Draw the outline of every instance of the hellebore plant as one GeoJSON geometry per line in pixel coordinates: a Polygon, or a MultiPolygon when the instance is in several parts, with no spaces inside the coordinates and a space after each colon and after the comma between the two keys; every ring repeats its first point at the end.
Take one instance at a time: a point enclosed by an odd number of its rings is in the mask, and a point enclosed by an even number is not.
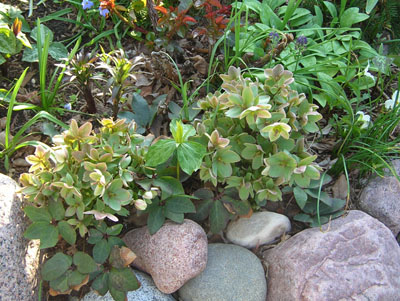
{"type": "MultiPolygon", "coordinates": [[[[264,83],[243,76],[238,68],[230,67],[227,74],[221,76],[223,93],[217,92],[209,95],[199,102],[199,107],[204,111],[203,120],[197,122],[196,127],[199,136],[197,140],[209,149],[200,168],[200,177],[203,181],[211,183],[215,188],[208,192],[201,191],[199,211],[209,212],[213,232],[218,232],[225,227],[227,220],[237,215],[247,215],[251,208],[256,209],[268,202],[282,200],[282,186],[309,187],[311,180],[318,180],[320,176],[320,167],[313,161],[318,157],[307,153],[305,135],[319,131],[316,123],[322,116],[316,111],[317,106],[308,102],[304,94],[291,89],[290,84],[294,82],[292,73],[283,69],[282,65],[278,65],[271,69],[266,69],[264,83]]],[[[204,214],[200,217],[204,219],[208,214],[204,214]]]]}
{"type": "MultiPolygon", "coordinates": [[[[28,202],[24,209],[32,223],[25,232],[25,237],[29,239],[40,239],[40,249],[57,246],[58,252],[45,263],[42,269],[42,276],[45,281],[49,281],[51,295],[68,294],[73,290],[78,290],[89,281],[89,273],[92,288],[102,295],[109,291],[115,300],[125,300],[127,292],[138,288],[139,284],[129,265],[134,260],[135,256],[118,237],[123,227],[119,220],[119,216],[127,216],[130,212],[124,207],[133,203],[139,211],[147,208],[142,200],[144,196],[149,197],[149,193],[133,182],[134,178],[146,173],[144,165],[143,150],[149,142],[145,142],[145,138],[135,133],[135,123],[127,124],[122,120],[114,122],[109,119],[104,119],[99,133],[94,134],[90,122],[79,127],[73,119],[69,130],[53,138],[54,146],[50,147],[44,144],[37,146],[35,153],[26,158],[31,165],[29,172],[21,175],[22,192],[28,202]],[[88,243],[94,245],[93,249],[78,243],[78,235],[83,238],[88,238],[88,243]],[[105,217],[115,224],[108,227],[104,221],[105,217]]],[[[148,191],[153,195],[153,189],[148,191]]]]}

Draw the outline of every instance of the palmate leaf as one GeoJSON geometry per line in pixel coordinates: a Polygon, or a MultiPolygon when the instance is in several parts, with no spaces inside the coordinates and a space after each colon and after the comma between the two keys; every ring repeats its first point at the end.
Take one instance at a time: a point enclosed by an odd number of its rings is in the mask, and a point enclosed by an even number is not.
{"type": "Polygon", "coordinates": [[[110,272],[109,279],[109,287],[115,289],[119,291],[126,292],[138,289],[140,285],[136,277],[131,268],[128,267],[120,269],[112,268],[110,272]]]}
{"type": "Polygon", "coordinates": [[[206,153],[206,147],[201,144],[196,142],[190,141],[182,143],[178,146],[177,153],[178,160],[180,164],[182,170],[189,175],[200,168],[203,158],[206,153]]]}
{"type": "Polygon", "coordinates": [[[172,196],[166,200],[165,209],[171,212],[178,213],[193,213],[196,211],[195,207],[191,201],[188,197],[180,196],[172,196]]]}
{"type": "Polygon", "coordinates": [[[56,227],[45,221],[39,221],[31,224],[27,229],[24,234],[24,237],[30,239],[40,239],[40,249],[48,248],[53,247],[57,244],[58,240],[58,230],[56,227]]]}
{"type": "Polygon", "coordinates": [[[222,201],[216,200],[212,205],[210,210],[210,214],[211,232],[216,233],[220,232],[224,229],[229,218],[229,214],[228,212],[221,202],[222,201]]]}
{"type": "Polygon", "coordinates": [[[272,177],[283,177],[287,180],[289,180],[293,172],[297,166],[297,163],[295,159],[289,154],[285,152],[280,152],[274,155],[273,155],[267,159],[267,161],[270,166],[269,171],[269,175],[272,177]]]}
{"type": "Polygon", "coordinates": [[[47,208],[43,207],[37,208],[39,207],[30,206],[26,206],[24,209],[24,211],[31,221],[35,222],[42,221],[49,223],[51,223],[50,222],[52,218],[47,208]]]}
{"type": "Polygon", "coordinates": [[[146,165],[151,167],[155,167],[165,162],[171,157],[175,150],[177,146],[175,141],[171,139],[165,139],[161,140],[158,140],[155,144],[151,145],[146,155],[145,159],[146,161],[146,165]]]}
{"type": "Polygon", "coordinates": [[[149,231],[151,235],[157,232],[161,227],[164,223],[165,219],[165,216],[163,211],[163,207],[159,207],[157,206],[149,212],[149,215],[147,220],[147,224],[149,231]]]}
{"type": "Polygon", "coordinates": [[[109,288],[108,285],[109,274],[108,272],[106,273],[102,273],[94,280],[92,284],[92,288],[99,294],[102,296],[104,296],[107,292],[109,288]]]}
{"type": "Polygon", "coordinates": [[[83,274],[86,274],[94,272],[97,268],[97,265],[91,256],[83,252],[77,252],[73,257],[73,262],[77,267],[78,271],[83,274]]]}
{"type": "Polygon", "coordinates": [[[66,272],[72,264],[72,258],[60,252],[54,255],[51,259],[47,260],[43,266],[42,271],[41,270],[43,280],[48,281],[54,280],[56,279],[66,272]]]}
{"type": "Polygon", "coordinates": [[[66,242],[67,241],[70,245],[74,245],[76,241],[76,232],[72,227],[72,226],[65,221],[60,221],[57,226],[58,230],[60,234],[66,242]]]}

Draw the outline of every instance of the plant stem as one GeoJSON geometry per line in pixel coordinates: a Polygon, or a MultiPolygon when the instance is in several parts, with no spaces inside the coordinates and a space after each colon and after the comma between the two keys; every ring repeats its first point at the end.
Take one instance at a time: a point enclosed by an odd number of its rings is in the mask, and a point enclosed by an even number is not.
{"type": "Polygon", "coordinates": [[[113,11],[118,17],[121,20],[129,26],[133,28],[133,29],[138,31],[144,34],[146,34],[149,32],[144,29],[138,26],[134,23],[128,22],[130,21],[123,16],[121,14],[118,10],[114,8],[113,11]]]}

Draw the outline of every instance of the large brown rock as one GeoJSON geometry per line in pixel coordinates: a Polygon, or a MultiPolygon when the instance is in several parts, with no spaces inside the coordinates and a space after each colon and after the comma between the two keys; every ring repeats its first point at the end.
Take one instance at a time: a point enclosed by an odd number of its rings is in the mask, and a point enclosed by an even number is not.
{"type": "Polygon", "coordinates": [[[30,301],[37,300],[37,296],[35,296],[35,288],[37,284],[37,272],[39,260],[39,245],[38,241],[29,241],[22,237],[27,225],[27,221],[21,208],[22,205],[21,196],[16,192],[20,189],[16,182],[7,176],[0,174],[0,300],[5,301],[25,300],[30,301]]]}
{"type": "Polygon", "coordinates": [[[275,301],[298,300],[385,300],[389,301],[400,300],[400,248],[391,231],[380,222],[372,217],[360,211],[350,211],[348,215],[334,220],[328,225],[324,225],[322,231],[318,228],[308,229],[301,232],[274,248],[265,252],[264,256],[269,265],[268,272],[268,293],[267,300],[275,301]]]}
{"type": "Polygon", "coordinates": [[[127,245],[138,257],[133,264],[138,268],[150,274],[152,277],[158,289],[164,293],[169,294],[176,291],[189,280],[200,274],[205,269],[207,261],[207,238],[205,233],[201,226],[190,220],[186,220],[181,224],[177,224],[169,221],[164,224],[157,233],[151,236],[146,226],[138,229],[132,230],[125,235],[124,240],[127,245]]]}

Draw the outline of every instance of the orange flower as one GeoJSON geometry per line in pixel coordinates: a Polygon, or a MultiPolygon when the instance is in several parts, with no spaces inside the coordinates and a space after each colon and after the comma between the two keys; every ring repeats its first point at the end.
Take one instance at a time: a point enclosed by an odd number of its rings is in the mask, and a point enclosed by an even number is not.
{"type": "Polygon", "coordinates": [[[16,18],[13,23],[12,28],[14,35],[16,36],[21,32],[22,22],[17,18],[16,18]]]}

